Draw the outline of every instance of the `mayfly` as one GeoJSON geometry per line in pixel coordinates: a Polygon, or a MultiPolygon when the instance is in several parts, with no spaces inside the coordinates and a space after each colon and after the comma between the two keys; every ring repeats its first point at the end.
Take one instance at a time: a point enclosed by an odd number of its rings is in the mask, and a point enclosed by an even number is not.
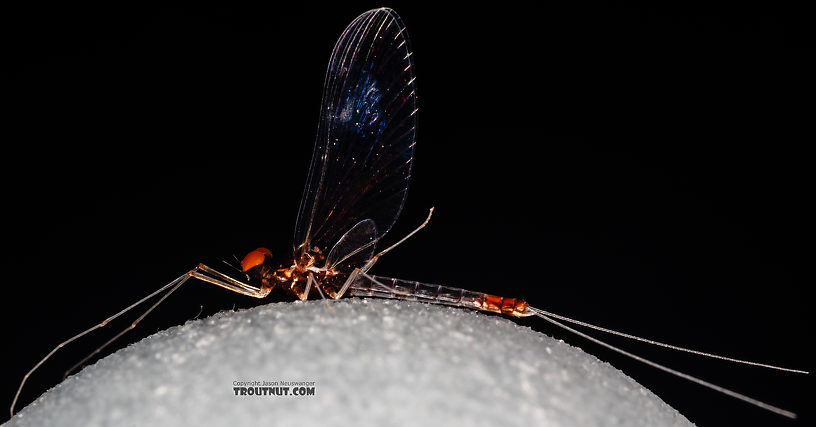
{"type": "Polygon", "coordinates": [[[377,251],[377,245],[396,222],[405,201],[415,148],[417,101],[412,51],[403,22],[392,9],[382,8],[362,13],[345,30],[332,51],[325,81],[316,141],[296,224],[292,257],[277,263],[269,249],[261,248],[249,252],[235,268],[241,272],[234,277],[201,264],[149,295],[92,327],[59,344],[24,376],[11,405],[12,416],[21,391],[28,377],[60,348],[101,327],[135,307],[164,292],[163,296],[129,326],[70,369],[66,375],[132,328],[191,277],[255,298],[265,298],[273,288],[283,288],[305,301],[313,293],[323,298],[338,299],[345,296],[375,297],[417,301],[468,308],[518,317],[536,316],[598,344],[656,368],[792,419],[795,414],[656,363],[589,336],[563,323],[570,323],[672,349],[728,361],[798,373],[808,372],[726,357],[679,347],[614,331],[541,310],[520,299],[503,297],[468,290],[373,275],[368,273],[378,259],[424,227],[431,218],[433,207],[424,223],[400,240],[383,250],[377,251]]]}

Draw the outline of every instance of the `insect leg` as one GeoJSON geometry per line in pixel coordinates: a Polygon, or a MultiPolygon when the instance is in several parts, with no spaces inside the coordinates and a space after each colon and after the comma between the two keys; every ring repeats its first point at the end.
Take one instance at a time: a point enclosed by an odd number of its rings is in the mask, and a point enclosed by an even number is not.
{"type": "MultiPolygon", "coordinates": [[[[310,291],[312,286],[315,282],[313,274],[310,272],[308,275],[307,282],[303,291],[303,292],[298,294],[298,297],[303,301],[307,300],[310,291]]],[[[319,291],[319,287],[317,287],[318,289],[319,291]]]]}
{"type": "Polygon", "coordinates": [[[108,341],[66,372],[65,377],[76,368],[128,331],[132,329],[159,304],[187,280],[191,277],[220,286],[232,291],[257,298],[263,298],[268,294],[269,290],[259,288],[248,285],[215,270],[203,264],[200,264],[191,270],[163,287],[117,313],[109,317],[102,322],[72,337],[56,346],[26,374],[20,384],[10,407],[10,415],[13,417],[16,404],[23,387],[30,375],[35,371],[59,349],[93,331],[106,325],[111,321],[160,293],[171,288],[165,295],[127,328],[108,341]]]}
{"type": "MultiPolygon", "coordinates": [[[[320,285],[316,285],[315,287],[323,301],[325,302],[328,309],[333,312],[334,310],[329,301],[330,301],[326,296],[320,285]]],[[[309,278],[310,282],[314,282],[315,281],[312,273],[309,273],[309,278]]],[[[308,290],[306,293],[308,294],[308,290]]]]}
{"type": "Polygon", "coordinates": [[[67,370],[63,376],[63,380],[73,371],[117,339],[129,331],[135,328],[138,323],[143,319],[167,298],[171,294],[181,286],[189,277],[186,277],[178,283],[166,293],[155,303],[125,329],[110,339],[87,356],[67,370]]]}
{"type": "Polygon", "coordinates": [[[18,388],[10,408],[10,415],[14,417],[14,409],[21,392],[28,378],[47,360],[60,349],[77,339],[99,328],[106,326],[109,322],[113,320],[160,293],[170,288],[173,288],[161,299],[163,300],[171,293],[177,289],[182,284],[189,279],[189,272],[176,279],[159,289],[136,302],[115,314],[107,318],[103,321],[68,339],[57,345],[30,370],[24,376],[18,388]]]}
{"type": "MultiPolygon", "coordinates": [[[[331,298],[336,300],[341,298],[346,292],[349,287],[357,278],[361,271],[360,268],[355,268],[352,272],[348,277],[341,288],[337,292],[333,292],[329,291],[329,295],[331,298]]],[[[368,263],[362,268],[366,268],[369,264],[368,263]]]]}
{"type": "Polygon", "coordinates": [[[263,298],[269,293],[270,289],[265,289],[252,286],[239,281],[225,274],[219,272],[203,264],[200,264],[187,274],[200,280],[219,286],[237,293],[257,298],[263,298]]]}

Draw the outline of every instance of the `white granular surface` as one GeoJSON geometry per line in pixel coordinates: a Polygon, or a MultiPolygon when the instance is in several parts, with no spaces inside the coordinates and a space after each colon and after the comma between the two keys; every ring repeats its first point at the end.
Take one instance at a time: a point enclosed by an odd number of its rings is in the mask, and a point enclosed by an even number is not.
{"type": "Polygon", "coordinates": [[[16,415],[7,426],[257,426],[262,425],[335,426],[459,425],[464,426],[687,426],[692,424],[659,398],[616,369],[581,350],[516,324],[512,320],[459,309],[398,301],[350,299],[340,301],[272,304],[238,312],[226,312],[162,331],[105,358],[59,384],[16,415]],[[314,382],[314,395],[307,396],[277,395],[234,395],[236,382],[247,382],[314,382]]]}

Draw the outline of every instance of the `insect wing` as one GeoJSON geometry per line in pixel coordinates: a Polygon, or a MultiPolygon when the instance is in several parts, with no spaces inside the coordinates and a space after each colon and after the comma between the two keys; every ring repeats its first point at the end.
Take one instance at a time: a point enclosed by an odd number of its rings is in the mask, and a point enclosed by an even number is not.
{"type": "Polygon", "coordinates": [[[417,101],[414,80],[412,56],[406,31],[398,15],[390,9],[382,8],[363,13],[346,28],[332,52],[325,83],[316,142],[296,225],[294,245],[296,259],[300,253],[316,247],[325,253],[350,229],[364,219],[371,219],[376,226],[378,240],[395,224],[406,196],[414,151],[417,101]]]}
{"type": "Polygon", "coordinates": [[[326,258],[326,267],[335,269],[341,264],[345,263],[343,271],[350,271],[357,267],[360,267],[373,257],[376,244],[376,237],[377,233],[375,223],[370,219],[365,219],[357,224],[344,234],[333,247],[326,258]]]}

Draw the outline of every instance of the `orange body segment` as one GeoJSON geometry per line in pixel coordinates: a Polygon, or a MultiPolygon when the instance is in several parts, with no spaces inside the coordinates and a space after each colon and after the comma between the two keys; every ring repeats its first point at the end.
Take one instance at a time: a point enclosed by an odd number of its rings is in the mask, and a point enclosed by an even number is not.
{"type": "Polygon", "coordinates": [[[508,298],[492,295],[485,295],[482,307],[483,310],[512,316],[521,317],[529,315],[527,311],[528,304],[524,301],[516,298],[508,298]]]}

